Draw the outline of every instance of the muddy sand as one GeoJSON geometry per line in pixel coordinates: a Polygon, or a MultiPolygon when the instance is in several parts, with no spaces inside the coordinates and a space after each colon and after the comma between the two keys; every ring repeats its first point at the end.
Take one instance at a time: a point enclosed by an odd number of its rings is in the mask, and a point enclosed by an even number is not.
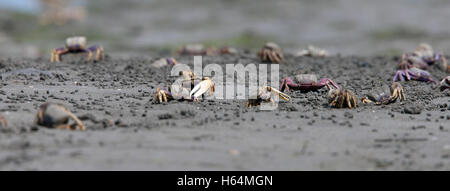
{"type": "MultiPolygon", "coordinates": [[[[314,92],[291,92],[291,103],[281,102],[275,111],[261,111],[256,108],[249,109],[244,106],[245,100],[204,100],[197,102],[183,102],[173,101],[167,104],[154,104],[152,95],[158,85],[173,81],[174,77],[169,77],[170,68],[156,69],[150,65],[156,58],[125,58],[108,57],[104,62],[86,63],[74,57],[67,57],[62,63],[50,64],[47,58],[33,60],[27,59],[0,59],[1,84],[0,97],[0,112],[7,118],[9,125],[0,129],[0,170],[450,170],[450,97],[426,83],[412,81],[403,83],[407,100],[384,106],[364,105],[360,103],[357,109],[330,109],[326,103],[327,88],[314,92]],[[86,132],[49,129],[32,125],[38,106],[47,101],[62,103],[82,119],[88,128],[86,132]]],[[[287,64],[280,66],[280,77],[293,76],[298,71],[316,74],[333,79],[340,85],[353,90],[359,99],[373,87],[391,83],[398,57],[362,57],[296,58],[287,54],[287,64]]],[[[258,63],[254,51],[235,56],[204,57],[203,64],[258,63]]],[[[442,79],[447,74],[432,66],[431,71],[435,79],[442,79]]],[[[193,58],[189,56],[175,57],[181,63],[193,65],[193,58]]]]}

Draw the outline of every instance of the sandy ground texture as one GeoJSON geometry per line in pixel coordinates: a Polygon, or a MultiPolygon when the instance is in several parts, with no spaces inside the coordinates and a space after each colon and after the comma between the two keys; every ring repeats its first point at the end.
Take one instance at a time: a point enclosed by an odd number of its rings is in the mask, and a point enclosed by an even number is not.
{"type": "MultiPolygon", "coordinates": [[[[249,109],[244,106],[245,100],[202,100],[198,102],[183,102],[173,101],[166,104],[154,104],[151,97],[157,86],[171,82],[175,79],[169,76],[170,68],[155,69],[150,64],[158,58],[137,58],[125,59],[107,56],[105,62],[87,63],[74,56],[68,56],[62,63],[50,64],[47,58],[33,59],[0,59],[1,82],[0,99],[0,112],[8,119],[9,125],[0,129],[0,170],[450,170],[450,97],[426,83],[412,81],[403,83],[407,100],[384,106],[364,105],[360,103],[357,109],[335,109],[327,107],[326,88],[313,92],[290,92],[292,99],[290,103],[282,102],[275,111],[262,111],[256,108],[249,109]],[[82,119],[87,127],[86,132],[49,129],[32,125],[38,106],[47,101],[62,103],[82,119]]],[[[295,57],[287,55],[287,64],[280,65],[280,77],[293,76],[299,71],[333,79],[340,85],[353,90],[359,99],[372,88],[391,83],[398,57],[335,57],[323,58],[295,57]]],[[[203,59],[204,64],[259,64],[255,50],[235,56],[210,56],[203,59]]],[[[442,79],[447,74],[432,66],[431,71],[435,79],[442,79]]],[[[194,59],[190,56],[175,57],[181,63],[192,65],[194,59]]]]}

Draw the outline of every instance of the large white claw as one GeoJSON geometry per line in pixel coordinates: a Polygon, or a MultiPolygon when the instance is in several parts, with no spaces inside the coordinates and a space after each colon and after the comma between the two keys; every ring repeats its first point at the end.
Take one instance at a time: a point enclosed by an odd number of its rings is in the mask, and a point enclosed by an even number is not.
{"type": "Polygon", "coordinates": [[[196,99],[197,98],[199,97],[208,91],[209,90],[210,90],[213,84],[211,80],[207,79],[202,81],[198,84],[191,90],[190,94],[191,98],[193,95],[196,99]]]}

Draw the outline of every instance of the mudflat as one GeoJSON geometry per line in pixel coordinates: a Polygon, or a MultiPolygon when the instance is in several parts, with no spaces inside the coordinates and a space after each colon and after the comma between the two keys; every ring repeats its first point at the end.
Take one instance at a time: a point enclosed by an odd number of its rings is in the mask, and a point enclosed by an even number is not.
{"type": "MultiPolygon", "coordinates": [[[[0,99],[0,112],[8,121],[8,126],[0,128],[0,170],[450,170],[450,97],[431,84],[413,81],[401,82],[406,94],[406,101],[383,106],[358,104],[357,109],[334,109],[327,105],[327,88],[309,92],[288,92],[292,99],[288,102],[280,102],[277,109],[268,111],[245,107],[245,100],[201,100],[197,102],[175,101],[162,104],[153,104],[153,94],[158,86],[166,86],[175,80],[169,75],[171,68],[154,68],[150,64],[158,58],[133,58],[107,57],[105,61],[87,63],[77,58],[68,56],[62,63],[50,63],[48,59],[0,59],[1,82],[0,99]],[[60,102],[83,120],[87,128],[86,132],[50,129],[32,125],[38,106],[46,102],[60,102]]],[[[375,87],[391,84],[399,57],[375,57],[335,56],[324,58],[296,57],[286,55],[287,64],[279,64],[281,78],[301,73],[310,73],[332,79],[341,86],[352,90],[359,99],[375,87]]],[[[260,64],[255,50],[234,56],[208,56],[203,58],[203,64],[260,64]]],[[[448,74],[433,66],[429,69],[435,80],[440,80],[448,74]]],[[[189,56],[175,57],[181,63],[193,66],[193,58],[189,56]]]]}

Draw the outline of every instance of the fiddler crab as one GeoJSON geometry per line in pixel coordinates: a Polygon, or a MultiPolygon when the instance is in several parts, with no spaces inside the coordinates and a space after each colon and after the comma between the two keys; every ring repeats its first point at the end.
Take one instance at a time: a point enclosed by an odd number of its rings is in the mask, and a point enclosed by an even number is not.
{"type": "Polygon", "coordinates": [[[51,62],[60,62],[61,60],[61,56],[66,54],[70,54],[87,53],[88,55],[87,61],[91,60],[94,54],[95,54],[94,60],[99,61],[104,60],[104,51],[102,46],[97,44],[89,47],[86,46],[86,37],[81,36],[78,36],[74,37],[70,37],[66,39],[66,46],[62,48],[56,48],[52,50],[51,55],[51,62]]]}
{"type": "Polygon", "coordinates": [[[173,66],[177,64],[177,61],[173,58],[162,58],[158,60],[157,60],[150,65],[156,68],[161,68],[167,66],[173,66]]]}
{"type": "Polygon", "coordinates": [[[288,102],[290,100],[290,96],[281,92],[278,90],[269,86],[262,86],[258,88],[257,96],[256,99],[250,99],[247,101],[245,105],[250,108],[254,106],[256,107],[257,106],[261,105],[261,103],[270,103],[274,104],[275,102],[274,96],[277,96],[282,99],[288,102]]]}
{"type": "Polygon", "coordinates": [[[396,82],[394,82],[390,87],[390,95],[388,95],[388,93],[384,91],[376,91],[374,90],[369,94],[365,97],[361,99],[362,103],[374,103],[377,105],[382,105],[382,104],[386,105],[392,103],[394,103],[398,98],[400,101],[404,101],[405,99],[403,88],[400,83],[396,82]]]}
{"type": "Polygon", "coordinates": [[[38,112],[35,118],[35,124],[46,127],[50,128],[63,129],[67,129],[74,130],[78,129],[83,131],[86,129],[82,122],[79,119],[79,118],[67,109],[61,104],[57,103],[45,103],[40,106],[40,107],[38,112]],[[72,124],[69,124],[69,119],[73,120],[76,123],[72,124]]]}
{"type": "Polygon", "coordinates": [[[416,67],[413,67],[408,69],[398,70],[395,74],[393,80],[394,82],[399,81],[407,81],[412,80],[425,82],[429,82],[436,83],[434,79],[432,78],[430,73],[424,70],[420,69],[416,67]]]}
{"type": "Polygon", "coordinates": [[[400,62],[398,68],[401,69],[408,69],[414,67],[416,67],[422,69],[426,69],[431,65],[439,61],[441,61],[442,67],[446,72],[450,72],[450,66],[448,66],[447,61],[445,57],[442,53],[438,53],[434,52],[431,46],[425,43],[423,43],[418,46],[417,46],[415,51],[412,53],[408,54],[403,54],[400,62]]]}
{"type": "Polygon", "coordinates": [[[207,96],[212,96],[215,91],[215,87],[213,81],[208,77],[203,77],[201,81],[197,83],[197,82],[193,76],[192,79],[192,83],[195,85],[190,92],[190,88],[185,88],[181,82],[181,84],[177,83],[172,85],[167,89],[163,89],[158,87],[156,92],[154,95],[154,100],[156,103],[160,103],[167,102],[173,100],[179,100],[198,101],[198,98],[208,92],[207,96]]]}
{"type": "Polygon", "coordinates": [[[327,78],[323,78],[319,80],[318,79],[316,75],[312,74],[299,74],[294,77],[294,81],[291,77],[287,77],[282,80],[280,86],[280,92],[289,91],[290,89],[294,90],[309,91],[314,91],[324,87],[325,86],[327,86],[329,90],[334,89],[339,89],[339,86],[332,80],[327,78]]]}
{"type": "Polygon", "coordinates": [[[311,45],[310,45],[306,48],[308,49],[301,50],[294,55],[298,57],[302,56],[319,57],[327,57],[329,55],[327,51],[323,49],[321,49],[311,45]]]}
{"type": "Polygon", "coordinates": [[[260,49],[257,55],[260,58],[262,62],[273,63],[285,63],[285,60],[282,52],[280,47],[276,44],[272,42],[267,42],[261,50],[260,49]]]}
{"type": "Polygon", "coordinates": [[[6,127],[7,125],[7,121],[0,113],[0,127],[6,127]]]}
{"type": "Polygon", "coordinates": [[[331,89],[328,94],[328,102],[331,107],[340,108],[348,107],[349,108],[356,108],[357,106],[357,100],[353,92],[347,89],[331,89]]]}
{"type": "Polygon", "coordinates": [[[450,89],[450,76],[448,76],[444,78],[440,83],[440,90],[443,91],[449,89],[450,89]]]}

